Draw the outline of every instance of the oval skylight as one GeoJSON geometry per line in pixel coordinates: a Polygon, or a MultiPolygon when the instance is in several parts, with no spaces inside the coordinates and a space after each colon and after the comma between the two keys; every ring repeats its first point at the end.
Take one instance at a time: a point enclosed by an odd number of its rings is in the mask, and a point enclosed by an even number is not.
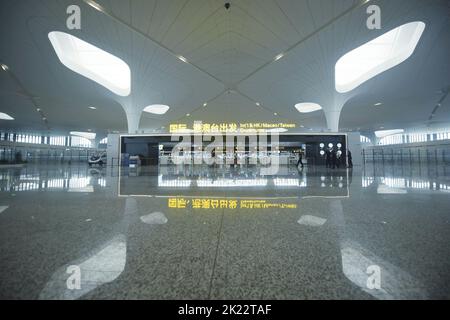
{"type": "Polygon", "coordinates": [[[148,106],[142,111],[149,113],[160,115],[165,114],[170,108],[169,106],[160,104],[155,104],[153,105],[148,106]]]}
{"type": "Polygon", "coordinates": [[[322,108],[319,104],[313,103],[299,103],[295,105],[295,108],[301,113],[308,113],[317,111],[322,109],[322,108]]]}
{"type": "Polygon", "coordinates": [[[14,118],[9,115],[5,113],[0,112],[0,120],[14,120],[14,118]]]}
{"type": "Polygon", "coordinates": [[[81,132],[74,131],[70,132],[71,135],[85,138],[90,140],[94,140],[96,137],[96,133],[88,132],[81,132]]]}
{"type": "Polygon", "coordinates": [[[335,82],[336,90],[341,93],[349,92],[375,76],[396,66],[408,59],[413,53],[425,29],[425,23],[418,21],[405,24],[390,31],[347,53],[338,60],[335,66],[335,82]]]}
{"type": "Polygon", "coordinates": [[[96,82],[118,95],[123,96],[128,96],[131,91],[131,72],[129,66],[121,59],[97,47],[67,33],[54,31],[48,34],[49,39],[59,59],[64,66],[77,73],[96,82]]]}
{"type": "Polygon", "coordinates": [[[383,138],[392,135],[402,133],[404,132],[404,129],[394,129],[390,130],[383,130],[375,131],[375,136],[379,138],[383,138]]]}

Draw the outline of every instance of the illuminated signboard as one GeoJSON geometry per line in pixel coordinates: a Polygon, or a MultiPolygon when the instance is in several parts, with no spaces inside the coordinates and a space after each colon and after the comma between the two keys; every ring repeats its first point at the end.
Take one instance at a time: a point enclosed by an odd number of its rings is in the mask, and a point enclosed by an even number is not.
{"type": "Polygon", "coordinates": [[[180,123],[178,124],[170,124],[169,129],[170,133],[180,133],[192,130],[192,131],[196,133],[234,133],[245,132],[264,131],[274,129],[292,129],[296,128],[296,124],[290,123],[212,123],[194,122],[192,129],[189,128],[187,124],[180,123]]]}
{"type": "Polygon", "coordinates": [[[266,200],[254,200],[222,199],[218,199],[204,198],[200,199],[172,198],[168,198],[168,208],[175,209],[244,209],[296,209],[298,204],[292,203],[277,203],[269,202],[266,200]]]}

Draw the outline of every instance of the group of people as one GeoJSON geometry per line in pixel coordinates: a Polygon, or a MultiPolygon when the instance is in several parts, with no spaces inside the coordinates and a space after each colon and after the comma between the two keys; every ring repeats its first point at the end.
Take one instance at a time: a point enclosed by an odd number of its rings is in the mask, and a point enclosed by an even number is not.
{"type": "MultiPolygon", "coordinates": [[[[326,168],[330,168],[335,169],[335,168],[339,168],[342,163],[342,153],[341,151],[337,151],[333,149],[329,149],[325,151],[326,168]]],[[[348,165],[348,169],[353,167],[352,156],[351,152],[349,149],[347,152],[348,165]]]]}
{"type": "MultiPolygon", "coordinates": [[[[325,153],[326,167],[329,168],[336,169],[334,168],[339,168],[342,162],[341,159],[342,153],[330,148],[330,149],[326,150],[325,153]]],[[[300,149],[298,157],[297,167],[300,165],[302,169],[304,166],[302,159],[303,159],[303,149],[300,149]]],[[[348,166],[348,168],[353,168],[352,155],[349,149],[347,152],[348,166]]]]}

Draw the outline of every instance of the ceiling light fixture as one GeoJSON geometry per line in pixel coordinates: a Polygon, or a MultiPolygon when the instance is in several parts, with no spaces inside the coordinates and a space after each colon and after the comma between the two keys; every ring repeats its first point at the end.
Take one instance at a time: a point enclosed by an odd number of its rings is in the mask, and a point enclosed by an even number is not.
{"type": "Polygon", "coordinates": [[[375,106],[380,106],[384,103],[377,103],[375,104],[373,105],[375,106]]]}
{"type": "Polygon", "coordinates": [[[96,133],[88,132],[84,132],[72,131],[69,133],[73,136],[76,136],[85,138],[91,140],[95,139],[96,135],[96,133]]]}
{"type": "Polygon", "coordinates": [[[131,72],[128,64],[119,58],[89,43],[69,34],[63,32],[53,31],[47,35],[61,63],[69,69],[103,86],[109,90],[120,96],[128,96],[131,92],[131,72]]]}
{"type": "Polygon", "coordinates": [[[1,68],[5,71],[8,71],[9,69],[9,67],[7,65],[3,64],[1,64],[1,68]]]}
{"type": "Polygon", "coordinates": [[[90,107],[89,108],[89,109],[94,110],[98,109],[97,108],[92,106],[90,107]]]}
{"type": "Polygon", "coordinates": [[[188,113],[185,115],[188,117],[190,117],[190,114],[188,113]]]}
{"type": "Polygon", "coordinates": [[[414,52],[425,29],[425,23],[419,21],[404,24],[382,35],[343,55],[337,62],[335,66],[335,83],[336,91],[340,93],[346,93],[356,88],[365,82],[378,75],[400,64],[409,58],[414,52]]]}
{"type": "Polygon", "coordinates": [[[183,56],[181,54],[180,56],[179,54],[178,59],[185,63],[188,63],[187,59],[183,56]]]}
{"type": "Polygon", "coordinates": [[[205,103],[204,102],[203,107],[206,107],[207,105],[207,103],[205,103]]]}
{"type": "Polygon", "coordinates": [[[153,104],[155,105],[151,105],[144,108],[143,111],[144,112],[160,115],[162,115],[166,113],[170,108],[169,106],[160,104],[153,104]]]}
{"type": "Polygon", "coordinates": [[[94,1],[92,0],[85,0],[86,3],[95,9],[102,12],[104,11],[103,7],[94,1]]]}
{"type": "Polygon", "coordinates": [[[256,102],[256,104],[258,107],[262,105],[258,102],[256,102]]]}
{"type": "Polygon", "coordinates": [[[274,61],[277,61],[284,57],[284,53],[282,53],[278,54],[276,57],[275,55],[274,61]]]}
{"type": "Polygon", "coordinates": [[[308,103],[299,103],[295,105],[295,108],[301,113],[307,113],[316,112],[314,111],[322,110],[322,107],[319,105],[320,104],[307,102],[308,103]]]}
{"type": "Polygon", "coordinates": [[[404,129],[394,129],[390,130],[383,130],[375,131],[375,136],[378,138],[383,138],[388,136],[397,134],[404,133],[404,129]]]}

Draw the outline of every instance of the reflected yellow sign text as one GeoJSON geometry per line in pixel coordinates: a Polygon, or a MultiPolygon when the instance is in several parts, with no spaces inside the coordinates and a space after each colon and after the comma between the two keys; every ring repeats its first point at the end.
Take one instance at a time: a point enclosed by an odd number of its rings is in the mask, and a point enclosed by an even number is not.
{"type": "Polygon", "coordinates": [[[246,200],[232,199],[213,199],[209,198],[197,199],[175,198],[168,198],[168,208],[175,209],[245,209],[297,209],[297,203],[282,203],[270,202],[266,200],[252,200],[244,199],[246,200]]]}

